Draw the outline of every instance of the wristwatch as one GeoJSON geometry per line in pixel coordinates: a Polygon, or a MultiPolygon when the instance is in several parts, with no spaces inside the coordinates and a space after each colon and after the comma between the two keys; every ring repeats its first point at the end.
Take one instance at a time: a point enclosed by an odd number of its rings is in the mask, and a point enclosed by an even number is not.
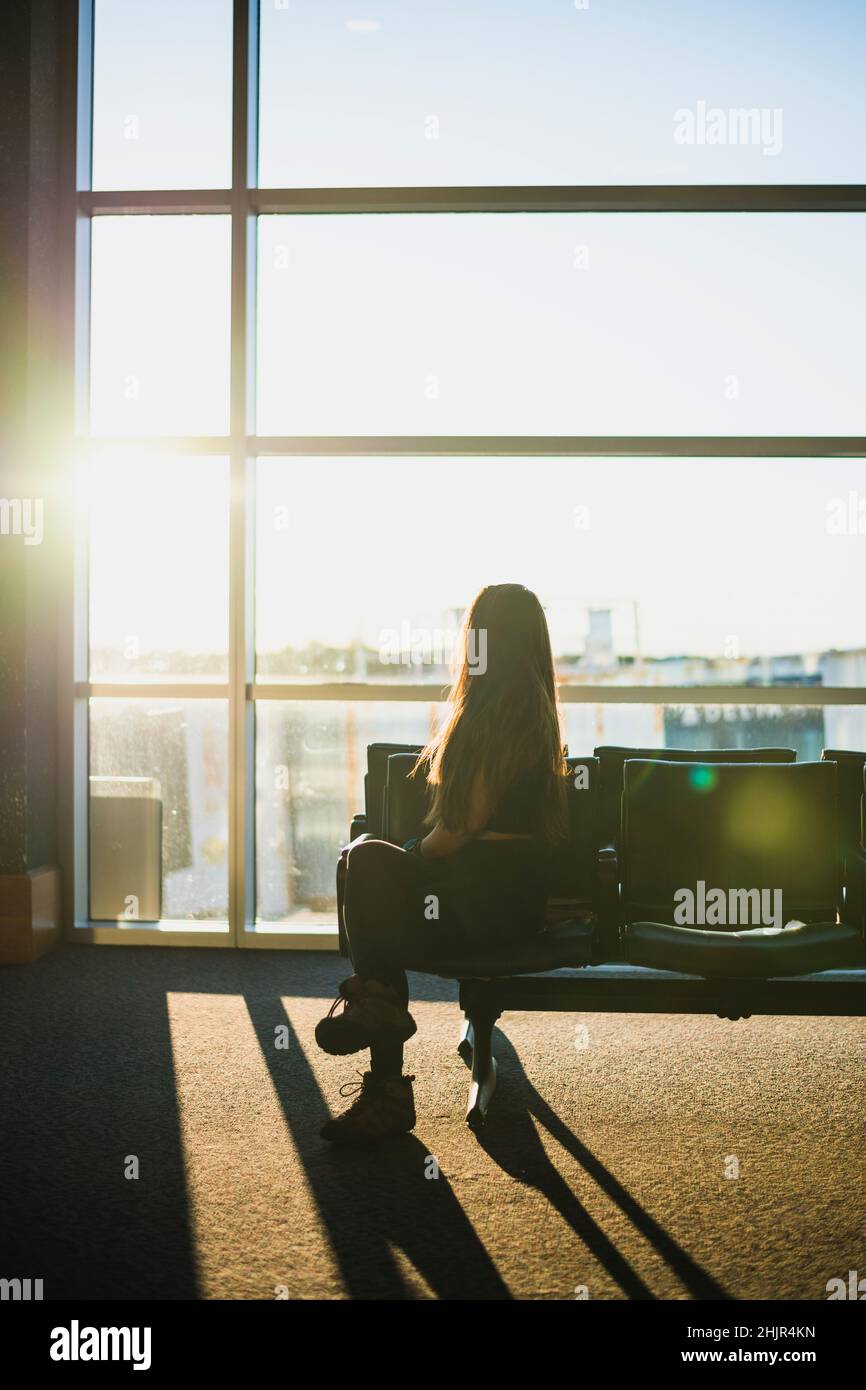
{"type": "Polygon", "coordinates": [[[410,839],[404,843],[403,848],[405,852],[420,856],[420,847],[424,836],[417,836],[410,839]]]}

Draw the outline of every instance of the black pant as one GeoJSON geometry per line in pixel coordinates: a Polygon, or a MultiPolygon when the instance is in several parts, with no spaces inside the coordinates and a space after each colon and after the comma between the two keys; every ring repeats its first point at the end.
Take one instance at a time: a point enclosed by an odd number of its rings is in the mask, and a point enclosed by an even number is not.
{"type": "Polygon", "coordinates": [[[542,861],[529,841],[473,841],[446,859],[427,860],[381,840],[365,840],[344,849],[338,876],[338,894],[342,897],[344,921],[351,959],[358,976],[392,986],[405,1004],[409,1000],[405,968],[424,969],[472,947],[482,948],[542,928],[544,921],[545,890],[542,861]]]}
{"type": "MultiPolygon", "coordinates": [[[[409,999],[406,968],[423,970],[472,947],[481,948],[544,927],[545,891],[543,865],[532,845],[525,841],[474,841],[445,859],[427,860],[380,840],[363,840],[343,850],[337,873],[337,893],[353,965],[358,976],[392,987],[405,1006],[409,999]]],[[[385,1079],[402,1075],[403,1047],[401,1042],[373,1041],[371,1047],[371,1072],[385,1079]]]]}

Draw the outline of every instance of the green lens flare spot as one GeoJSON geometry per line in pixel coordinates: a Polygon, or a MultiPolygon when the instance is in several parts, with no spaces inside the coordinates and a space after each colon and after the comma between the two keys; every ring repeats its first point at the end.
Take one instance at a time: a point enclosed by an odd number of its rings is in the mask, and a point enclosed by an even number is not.
{"type": "Polygon", "coordinates": [[[708,766],[697,766],[690,771],[690,782],[693,788],[700,792],[706,792],[712,790],[716,784],[717,780],[717,772],[712,768],[708,766]]]}

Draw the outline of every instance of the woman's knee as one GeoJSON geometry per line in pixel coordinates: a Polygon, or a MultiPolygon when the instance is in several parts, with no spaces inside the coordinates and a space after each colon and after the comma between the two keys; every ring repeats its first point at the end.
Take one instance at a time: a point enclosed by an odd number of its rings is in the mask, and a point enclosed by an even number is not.
{"type": "Polygon", "coordinates": [[[379,840],[366,840],[350,846],[346,858],[348,879],[356,883],[368,882],[376,880],[381,881],[382,876],[388,874],[389,868],[393,870],[396,858],[403,852],[387,842],[379,840]]]}

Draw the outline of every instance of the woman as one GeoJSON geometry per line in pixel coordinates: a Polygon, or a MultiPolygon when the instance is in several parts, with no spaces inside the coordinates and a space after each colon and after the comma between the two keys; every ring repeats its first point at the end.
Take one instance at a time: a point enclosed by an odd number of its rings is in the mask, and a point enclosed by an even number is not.
{"type": "Polygon", "coordinates": [[[410,1130],[416,1123],[411,1076],[402,1076],[403,1044],[417,1029],[409,1010],[406,968],[422,969],[469,951],[477,952],[545,927],[545,850],[564,833],[565,799],[564,765],[551,646],[544,613],[536,596],[521,585],[507,584],[482,588],[468,611],[461,636],[459,669],[450,695],[451,713],[441,732],[423,752],[412,775],[425,775],[433,795],[425,834],[401,849],[383,841],[362,840],[345,849],[344,920],[355,974],[340,986],[340,996],[315,1031],[318,1045],[329,1054],[346,1055],[370,1048],[371,1068],[352,1089],[359,1091],[349,1109],[324,1125],[321,1136],[336,1142],[360,1142],[410,1130]]]}

